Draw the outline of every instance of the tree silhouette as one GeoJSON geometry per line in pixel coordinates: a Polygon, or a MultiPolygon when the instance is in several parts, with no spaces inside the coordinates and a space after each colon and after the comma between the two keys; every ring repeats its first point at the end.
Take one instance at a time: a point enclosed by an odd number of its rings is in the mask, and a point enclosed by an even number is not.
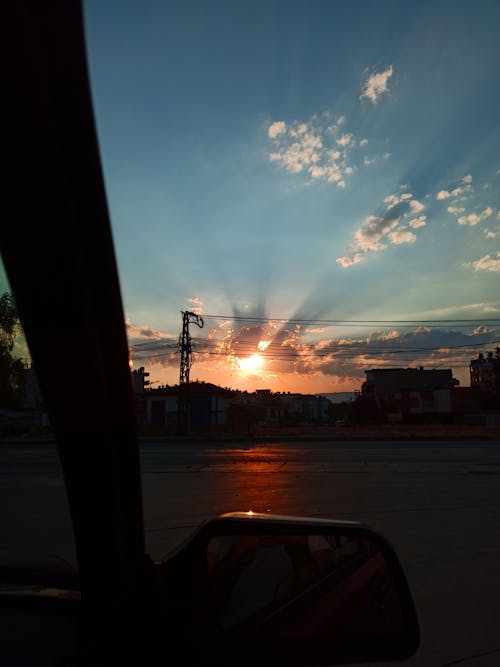
{"type": "Polygon", "coordinates": [[[19,405],[21,397],[20,395],[23,382],[23,373],[25,365],[22,359],[13,357],[12,352],[16,338],[22,333],[22,328],[16,306],[12,295],[6,292],[0,298],[0,406],[9,407],[15,407],[19,405]]]}

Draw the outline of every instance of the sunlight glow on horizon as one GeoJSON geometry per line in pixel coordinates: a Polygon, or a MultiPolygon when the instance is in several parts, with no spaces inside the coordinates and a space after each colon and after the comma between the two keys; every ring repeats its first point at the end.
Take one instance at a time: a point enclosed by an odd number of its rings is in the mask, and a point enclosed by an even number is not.
{"type": "Polygon", "coordinates": [[[255,375],[259,375],[263,371],[265,366],[265,362],[264,358],[260,355],[255,354],[247,358],[243,359],[237,358],[237,362],[240,370],[248,374],[255,375]]]}

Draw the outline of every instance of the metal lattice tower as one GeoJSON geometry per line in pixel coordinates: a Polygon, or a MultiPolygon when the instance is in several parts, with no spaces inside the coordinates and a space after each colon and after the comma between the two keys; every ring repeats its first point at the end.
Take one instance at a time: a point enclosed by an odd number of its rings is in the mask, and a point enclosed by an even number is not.
{"type": "Polygon", "coordinates": [[[179,338],[180,358],[180,375],[179,386],[178,409],[178,431],[184,434],[187,430],[187,414],[188,392],[190,369],[192,362],[192,347],[191,338],[189,330],[189,324],[195,324],[202,329],[204,325],[203,319],[198,315],[190,311],[181,311],[183,323],[182,332],[179,338]]]}

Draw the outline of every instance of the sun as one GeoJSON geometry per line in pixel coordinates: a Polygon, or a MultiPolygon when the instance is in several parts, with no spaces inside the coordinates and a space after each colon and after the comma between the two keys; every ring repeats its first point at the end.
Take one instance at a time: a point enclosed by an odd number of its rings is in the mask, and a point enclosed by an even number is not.
{"type": "Polygon", "coordinates": [[[238,359],[239,369],[244,372],[248,374],[258,375],[264,368],[265,361],[263,357],[259,355],[255,354],[245,359],[238,359]]]}

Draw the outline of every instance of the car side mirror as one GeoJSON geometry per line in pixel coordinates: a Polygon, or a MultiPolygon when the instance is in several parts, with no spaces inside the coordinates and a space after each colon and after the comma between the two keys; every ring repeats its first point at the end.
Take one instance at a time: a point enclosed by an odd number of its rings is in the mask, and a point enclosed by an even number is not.
{"type": "Polygon", "coordinates": [[[199,664],[319,665],[379,661],[403,660],[414,654],[419,644],[419,627],[411,594],[405,576],[394,549],[383,536],[360,523],[248,513],[223,515],[203,525],[187,545],[161,568],[170,611],[169,624],[177,627],[177,636],[199,664]]]}

